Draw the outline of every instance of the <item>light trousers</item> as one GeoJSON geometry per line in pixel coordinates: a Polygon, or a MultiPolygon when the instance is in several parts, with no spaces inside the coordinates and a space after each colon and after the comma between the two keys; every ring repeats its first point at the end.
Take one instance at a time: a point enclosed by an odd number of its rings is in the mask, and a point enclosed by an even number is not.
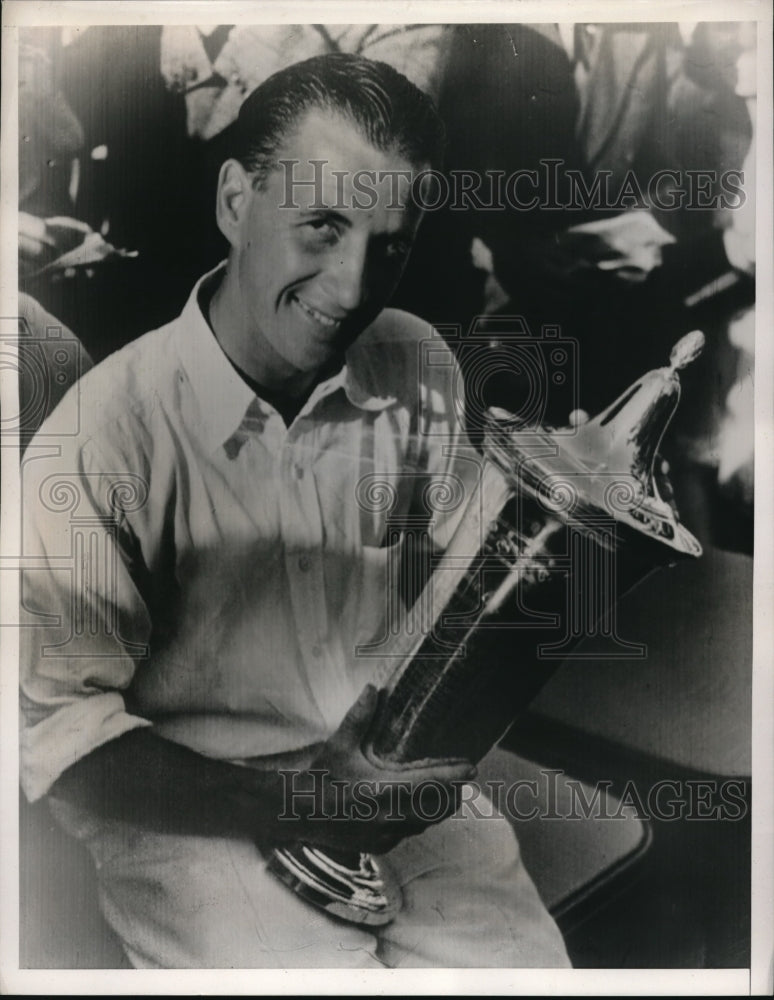
{"type": "Polygon", "coordinates": [[[465,806],[454,816],[416,836],[403,840],[387,857],[401,886],[404,904],[394,921],[385,927],[366,927],[337,920],[298,897],[266,870],[264,857],[250,840],[160,834],[123,823],[99,821],[62,803],[52,802],[52,809],[62,825],[88,847],[96,864],[102,910],[136,968],[226,968],[569,967],[569,962],[560,932],[545,907],[523,865],[514,832],[504,816],[476,816],[465,806]]]}

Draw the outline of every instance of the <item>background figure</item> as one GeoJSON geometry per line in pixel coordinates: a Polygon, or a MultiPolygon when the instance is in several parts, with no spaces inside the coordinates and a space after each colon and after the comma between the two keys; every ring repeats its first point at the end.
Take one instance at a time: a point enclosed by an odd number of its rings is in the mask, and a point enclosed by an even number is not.
{"type": "Polygon", "coordinates": [[[85,221],[72,217],[79,184],[84,138],[82,126],[60,89],[59,43],[55,29],[28,30],[21,33],[19,60],[19,271],[23,281],[28,282],[40,274],[50,275],[53,265],[63,254],[76,248],[93,231],[85,221]]]}
{"type": "MultiPolygon", "coordinates": [[[[725,332],[729,316],[752,301],[753,282],[728,259],[723,232],[735,212],[722,210],[725,172],[742,170],[751,140],[751,119],[743,97],[735,92],[737,62],[747,42],[740,24],[698,24],[516,25],[458,25],[439,102],[449,137],[447,169],[488,177],[525,172],[510,194],[522,204],[500,210],[466,207],[432,213],[403,284],[399,303],[437,323],[467,323],[479,312],[523,315],[536,338],[544,324],[559,325],[563,336],[577,339],[579,404],[592,413],[604,407],[645,370],[666,362],[673,341],[692,328],[703,328],[709,344],[704,356],[684,380],[692,406],[681,408],[675,430],[683,442],[669,456],[674,466],[696,441],[717,434],[717,419],[734,376],[735,360],[725,332]],[[650,180],[662,171],[656,194],[650,180]]],[[[525,392],[521,377],[500,370],[480,390],[486,402],[512,409],[525,392]]],[[[574,400],[570,380],[550,390],[546,414],[548,422],[563,422],[574,400]]],[[[740,197],[725,199],[732,204],[754,197],[749,183],[740,197]]],[[[478,195],[485,206],[494,196],[485,183],[478,195]]],[[[471,350],[471,359],[487,348],[471,350]]]]}
{"type": "MultiPolygon", "coordinates": [[[[111,250],[83,219],[74,218],[84,140],[83,127],[60,89],[59,36],[57,29],[21,29],[19,52],[19,126],[18,145],[19,167],[19,275],[23,287],[35,285],[45,298],[52,299],[52,278],[66,274],[67,264],[85,244],[105,255],[111,250]]],[[[91,367],[91,359],[75,334],[23,290],[18,297],[19,324],[16,351],[19,379],[18,421],[19,439],[22,450],[76,380],[91,367]]]]}
{"type": "Polygon", "coordinates": [[[233,122],[245,97],[266,78],[278,70],[312,56],[335,52],[358,54],[390,64],[433,98],[437,96],[451,36],[446,25],[359,24],[355,25],[267,25],[167,26],[161,32],[161,67],[164,78],[172,90],[185,94],[188,134],[205,140],[213,138],[233,122]]]}
{"type": "Polygon", "coordinates": [[[55,174],[70,174],[70,157],[78,153],[77,165],[63,206],[63,179],[41,185],[35,201],[22,201],[22,209],[32,204],[39,214],[75,216],[80,228],[79,241],[85,236],[100,246],[69,269],[28,269],[22,275],[22,288],[76,332],[97,361],[149,328],[175,316],[195,275],[201,270],[197,262],[211,254],[200,187],[193,182],[200,164],[185,133],[184,110],[175,96],[168,93],[160,71],[160,27],[97,27],[60,32],[29,29],[28,36],[43,52],[56,76],[53,84],[20,103],[20,135],[34,135],[37,130],[61,136],[65,124],[72,137],[56,158],[55,174]],[[50,93],[54,93],[55,125],[47,105],[50,93]],[[130,251],[124,255],[110,252],[113,248],[130,251]]]}
{"type": "Polygon", "coordinates": [[[54,59],[58,50],[55,32],[49,29],[22,32],[20,40],[19,69],[19,205],[28,213],[39,216],[63,212],[71,206],[71,190],[74,159],[79,155],[83,145],[83,128],[55,82],[54,59]]]}

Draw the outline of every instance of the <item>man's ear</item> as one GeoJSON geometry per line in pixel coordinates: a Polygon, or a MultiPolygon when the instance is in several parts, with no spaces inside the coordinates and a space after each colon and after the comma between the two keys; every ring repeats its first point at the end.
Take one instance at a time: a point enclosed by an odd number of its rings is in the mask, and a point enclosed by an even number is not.
{"type": "Polygon", "coordinates": [[[239,162],[230,158],[221,165],[218,179],[216,205],[216,218],[219,229],[233,247],[238,242],[241,225],[250,202],[252,191],[252,178],[239,162]]]}

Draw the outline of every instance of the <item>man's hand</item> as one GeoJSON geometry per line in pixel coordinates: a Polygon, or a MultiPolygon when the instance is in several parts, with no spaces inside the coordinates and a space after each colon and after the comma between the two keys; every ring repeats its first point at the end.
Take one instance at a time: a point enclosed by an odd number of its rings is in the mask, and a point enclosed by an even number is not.
{"type": "Polygon", "coordinates": [[[421,833],[429,824],[439,822],[457,810],[462,783],[475,776],[475,769],[468,761],[439,761],[424,765],[398,769],[373,759],[364,748],[378,706],[379,694],[372,685],[368,685],[344,718],[337,731],[324,745],[308,771],[287,781],[286,824],[279,822],[284,840],[301,839],[322,845],[385,853],[405,837],[421,833]]]}

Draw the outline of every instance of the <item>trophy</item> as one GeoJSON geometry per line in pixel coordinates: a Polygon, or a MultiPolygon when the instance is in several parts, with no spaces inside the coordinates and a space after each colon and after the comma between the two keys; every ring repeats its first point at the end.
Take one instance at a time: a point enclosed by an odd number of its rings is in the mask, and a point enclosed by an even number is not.
{"type": "MultiPolygon", "coordinates": [[[[702,554],[698,541],[681,523],[673,506],[662,497],[653,471],[658,448],[680,398],[679,370],[696,358],[704,345],[703,333],[694,330],[673,347],[669,365],[644,374],[597,417],[571,429],[528,429],[502,410],[485,413],[480,482],[445,553],[417,600],[431,610],[431,629],[398,632],[374,673],[386,681],[380,706],[363,750],[373,762],[393,769],[445,758],[479,760],[499,741],[558,666],[595,623],[609,621],[616,600],[657,567],[702,554]],[[570,620],[566,635],[557,643],[557,623],[563,610],[570,620]],[[514,607],[523,623],[513,624],[514,607]]],[[[338,918],[367,925],[389,924],[401,906],[400,890],[390,872],[388,859],[363,852],[335,851],[300,842],[272,849],[267,867],[296,893],[338,918]]]]}

